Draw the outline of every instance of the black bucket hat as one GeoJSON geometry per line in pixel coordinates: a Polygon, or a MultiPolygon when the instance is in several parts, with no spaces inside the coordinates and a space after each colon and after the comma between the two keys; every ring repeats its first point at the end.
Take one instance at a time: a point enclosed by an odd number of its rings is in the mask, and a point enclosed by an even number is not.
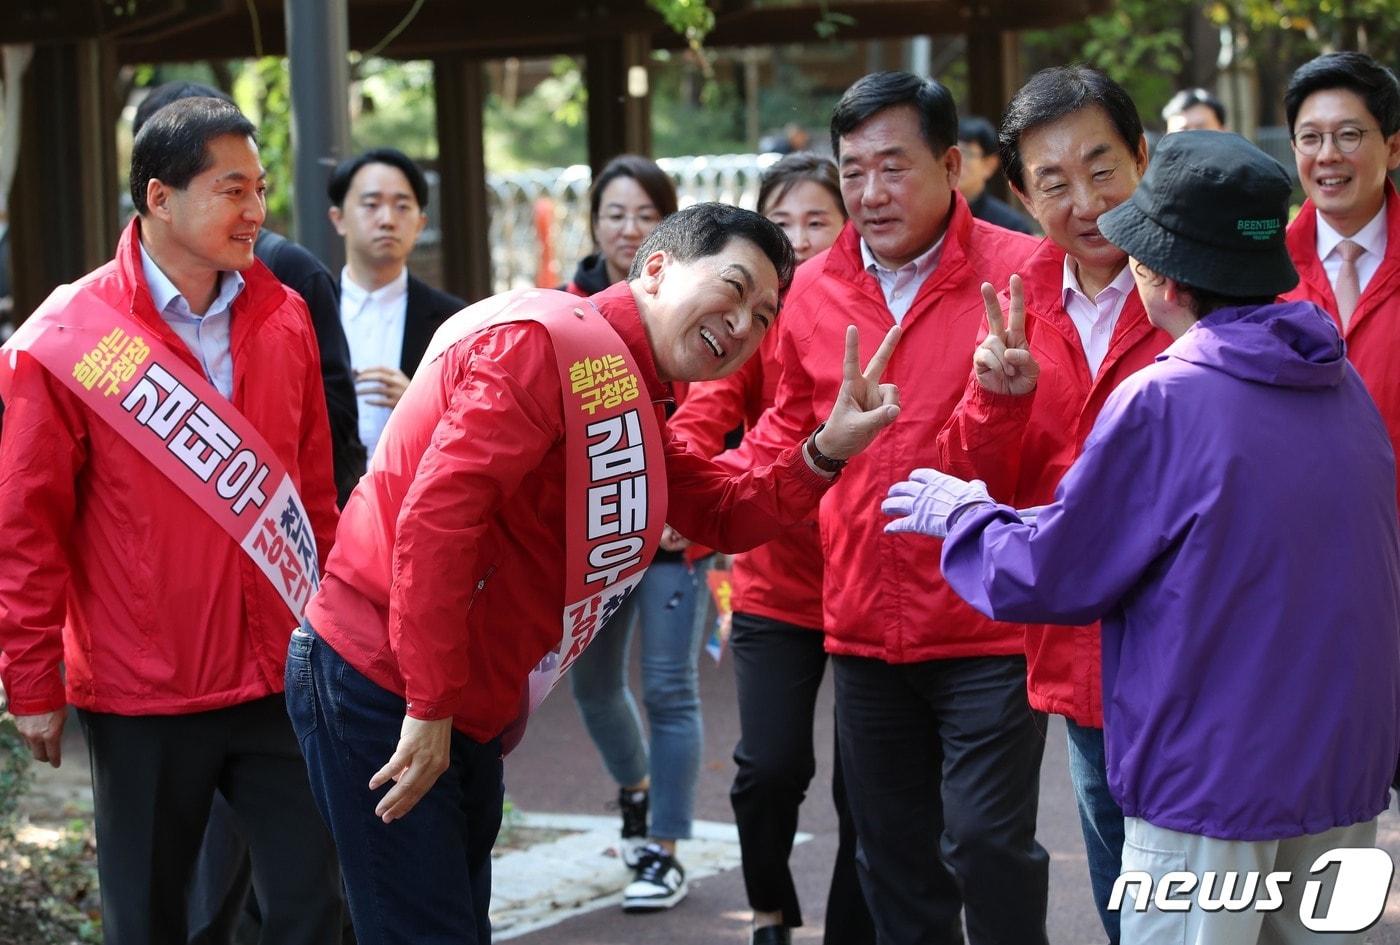
{"type": "Polygon", "coordinates": [[[1211,131],[1184,131],[1163,136],[1142,179],[1129,200],[1098,217],[1099,231],[1111,242],[1155,272],[1192,287],[1228,297],[1253,297],[1283,294],[1299,282],[1284,242],[1292,183],[1283,166],[1237,134],[1211,131]]]}

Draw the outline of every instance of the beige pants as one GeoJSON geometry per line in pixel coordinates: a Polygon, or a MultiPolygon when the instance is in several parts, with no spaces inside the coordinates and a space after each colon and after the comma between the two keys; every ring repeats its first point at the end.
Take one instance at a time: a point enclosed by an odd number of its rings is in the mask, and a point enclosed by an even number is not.
{"type": "Polygon", "coordinates": [[[1330,916],[1333,893],[1338,877],[1344,874],[1348,892],[1367,892],[1363,900],[1373,900],[1362,873],[1367,871],[1350,863],[1309,874],[1315,859],[1337,848],[1374,848],[1377,829],[1376,820],[1325,832],[1281,840],[1252,842],[1223,840],[1156,827],[1139,818],[1126,818],[1122,866],[1125,875],[1136,870],[1150,875],[1154,881],[1146,911],[1135,910],[1135,895],[1145,884],[1119,882],[1124,892],[1120,912],[1122,945],[1347,945],[1362,945],[1365,932],[1347,933],[1312,931],[1300,919],[1309,882],[1321,884],[1320,894],[1308,915],[1330,916]],[[1238,873],[1234,889],[1238,896],[1251,872],[1260,876],[1253,902],[1270,899],[1269,889],[1262,877],[1273,872],[1289,872],[1295,881],[1276,884],[1284,903],[1279,909],[1208,910],[1201,907],[1199,894],[1219,896],[1230,872],[1238,873]],[[1166,900],[1191,902],[1185,911],[1162,911],[1157,903],[1162,877],[1171,872],[1195,874],[1195,889],[1183,889],[1184,874],[1166,900]],[[1205,889],[1205,873],[1216,873],[1210,889],[1205,889]]]}

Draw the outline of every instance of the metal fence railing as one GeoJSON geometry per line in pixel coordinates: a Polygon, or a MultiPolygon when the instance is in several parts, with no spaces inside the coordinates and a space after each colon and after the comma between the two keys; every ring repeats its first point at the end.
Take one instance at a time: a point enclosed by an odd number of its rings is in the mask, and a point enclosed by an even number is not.
{"type": "MultiPolygon", "coordinates": [[[[543,283],[551,285],[567,282],[579,260],[593,250],[589,224],[588,190],[592,179],[589,166],[574,166],[488,175],[487,196],[490,221],[488,235],[494,288],[496,292],[543,283]],[[541,278],[540,265],[552,262],[551,270],[541,278]]],[[[674,179],[681,207],[704,201],[717,201],[754,208],[761,172],[780,157],[771,153],[662,158],[657,163],[674,179]]]]}

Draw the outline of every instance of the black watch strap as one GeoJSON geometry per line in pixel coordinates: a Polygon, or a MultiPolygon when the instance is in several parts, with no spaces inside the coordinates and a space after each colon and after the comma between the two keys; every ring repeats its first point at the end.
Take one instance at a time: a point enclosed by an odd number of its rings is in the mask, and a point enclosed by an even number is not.
{"type": "Polygon", "coordinates": [[[824,421],[806,440],[806,447],[808,455],[812,462],[817,468],[826,472],[837,473],[841,471],[847,463],[847,460],[833,458],[821,453],[816,444],[816,437],[826,425],[824,421]]]}

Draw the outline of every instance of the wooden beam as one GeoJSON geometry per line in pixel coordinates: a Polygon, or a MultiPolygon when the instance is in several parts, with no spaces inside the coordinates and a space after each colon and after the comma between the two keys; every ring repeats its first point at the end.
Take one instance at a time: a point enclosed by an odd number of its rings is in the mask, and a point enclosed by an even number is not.
{"type": "Polygon", "coordinates": [[[492,294],[490,255],[483,132],[486,85],[481,60],[459,55],[439,57],[434,63],[440,178],[443,288],[473,303],[492,294]]]}
{"type": "MultiPolygon", "coordinates": [[[[1018,42],[1014,33],[978,31],[967,35],[965,56],[968,66],[969,91],[967,113],[983,116],[995,126],[999,125],[1001,116],[1011,97],[1019,87],[1022,81],[1018,42]]],[[[988,189],[1002,200],[1010,196],[1004,175],[996,174],[987,182],[988,189]]]]}
{"type": "Polygon", "coordinates": [[[10,238],[16,323],[28,316],[56,286],[77,278],[111,258],[122,222],[117,214],[115,135],[115,66],[109,43],[97,39],[37,46],[25,80],[20,150],[10,208],[10,238]],[[65,103],[61,108],[51,107],[52,101],[65,103]]]}
{"type": "MultiPolygon", "coordinates": [[[[514,5],[461,4],[458,0],[431,0],[382,54],[401,59],[467,54],[481,59],[583,52],[591,37],[615,37],[632,32],[648,33],[653,48],[682,48],[686,42],[641,0],[520,0],[514,5]]],[[[872,2],[831,2],[828,11],[853,17],[855,24],[841,27],[837,39],[899,38],[923,34],[944,35],[991,29],[1037,29],[1066,24],[1109,9],[1112,0],[879,0],[872,2]]],[[[252,21],[244,4],[235,4],[220,16],[206,16],[182,30],[163,33],[157,41],[140,32],[121,37],[117,51],[123,63],[230,58],[251,55],[253,45],[252,21]]],[[[777,7],[727,2],[720,5],[715,29],[705,40],[714,48],[820,41],[814,29],[823,8],[813,0],[777,7]]],[[[350,47],[361,51],[374,47],[399,24],[410,5],[403,1],[351,0],[349,8],[350,47]]],[[[285,33],[275,0],[257,0],[263,52],[275,55],[285,54],[285,33]]],[[[217,0],[185,0],[206,5],[217,0]]]]}
{"type": "Polygon", "coordinates": [[[595,176],[611,158],[621,153],[631,153],[649,156],[652,148],[650,113],[650,38],[648,34],[634,32],[612,37],[591,38],[585,48],[585,74],[588,91],[588,154],[595,176]]]}

